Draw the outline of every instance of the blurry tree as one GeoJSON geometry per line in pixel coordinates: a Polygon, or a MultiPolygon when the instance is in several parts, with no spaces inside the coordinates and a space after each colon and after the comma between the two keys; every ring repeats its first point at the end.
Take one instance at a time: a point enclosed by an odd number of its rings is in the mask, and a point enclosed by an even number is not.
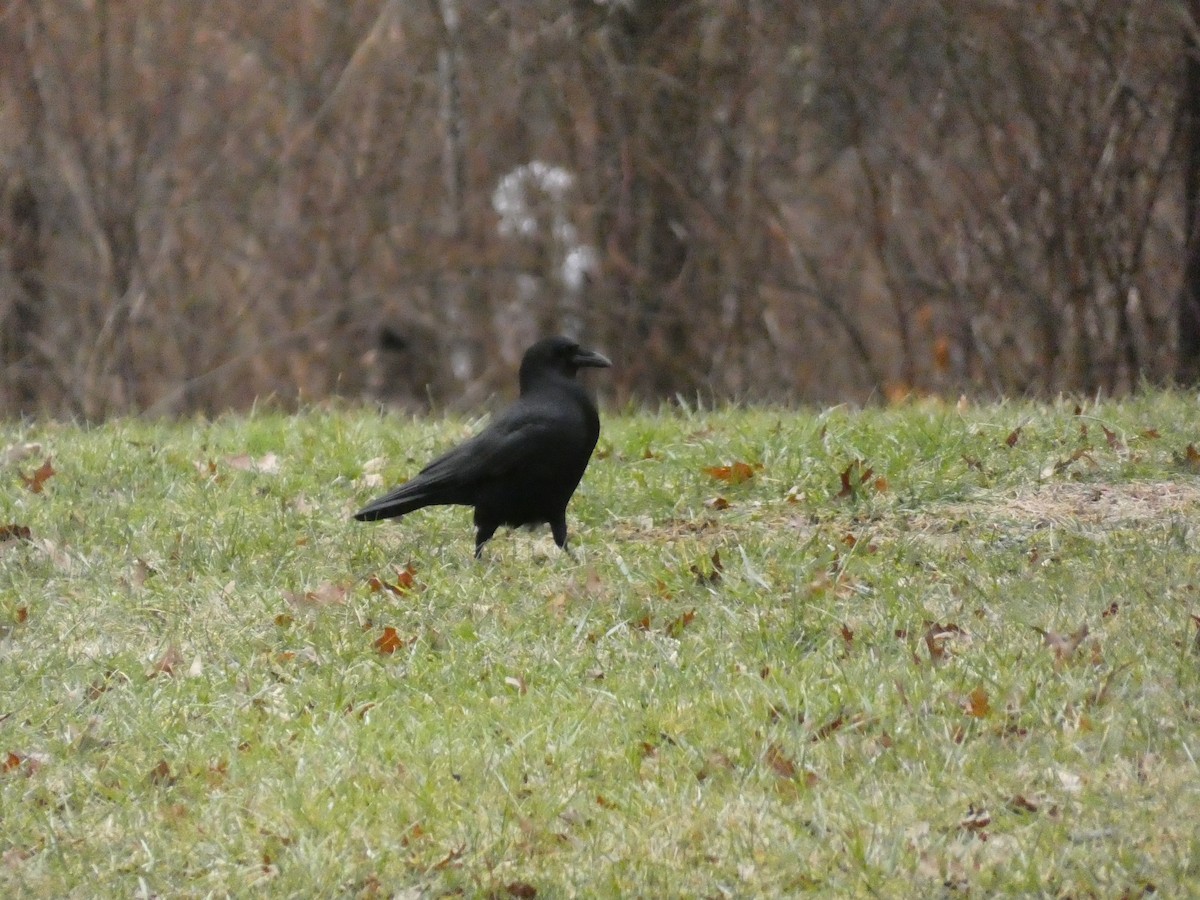
{"type": "Polygon", "coordinates": [[[249,5],[220,0],[170,7],[135,1],[14,0],[0,16],[0,413],[42,410],[94,418],[138,408],[163,413],[245,407],[261,396],[287,404],[337,395],[382,397],[416,410],[449,400],[472,406],[505,389],[524,344],[546,331],[577,332],[615,355],[614,398],[726,397],[823,402],[910,392],[1112,390],[1191,371],[1200,349],[1193,318],[1200,266],[1196,242],[1196,0],[1043,0],[1032,7],[1005,0],[673,0],[428,0],[249,5]]]}
{"type": "Polygon", "coordinates": [[[1176,377],[1181,383],[1194,384],[1200,381],[1200,0],[1188,0],[1188,17],[1182,17],[1184,41],[1184,77],[1180,109],[1184,139],[1183,162],[1184,221],[1186,239],[1184,247],[1185,257],[1183,279],[1179,297],[1178,324],[1178,347],[1176,377]]]}

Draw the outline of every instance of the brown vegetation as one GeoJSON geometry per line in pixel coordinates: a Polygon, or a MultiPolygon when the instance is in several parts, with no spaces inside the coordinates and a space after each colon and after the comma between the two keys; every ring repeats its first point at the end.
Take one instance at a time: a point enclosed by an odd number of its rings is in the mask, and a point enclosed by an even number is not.
{"type": "Polygon", "coordinates": [[[509,378],[524,346],[547,331],[573,331],[614,356],[613,400],[700,396],[813,401],[931,392],[1117,391],[1176,372],[1176,308],[1184,265],[1184,60],[1194,27],[1184,0],[1045,0],[824,0],[794,5],[722,0],[327,2],[276,5],[15,1],[0,14],[0,415],[41,412],[95,419],[138,409],[160,414],[243,408],[262,396],[285,402],[377,395],[418,409],[432,402],[477,403],[509,378]]]}

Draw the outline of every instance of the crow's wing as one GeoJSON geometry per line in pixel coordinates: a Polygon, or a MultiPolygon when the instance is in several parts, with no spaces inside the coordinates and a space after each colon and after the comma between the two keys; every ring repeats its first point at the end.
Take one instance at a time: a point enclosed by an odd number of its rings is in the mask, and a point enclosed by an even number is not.
{"type": "Polygon", "coordinates": [[[563,421],[552,409],[524,406],[518,403],[480,433],[432,461],[415,477],[384,496],[373,501],[355,515],[356,519],[367,521],[398,516],[426,506],[448,504],[474,505],[480,487],[513,471],[544,462],[547,455],[555,453],[555,445],[562,433],[563,421]]]}

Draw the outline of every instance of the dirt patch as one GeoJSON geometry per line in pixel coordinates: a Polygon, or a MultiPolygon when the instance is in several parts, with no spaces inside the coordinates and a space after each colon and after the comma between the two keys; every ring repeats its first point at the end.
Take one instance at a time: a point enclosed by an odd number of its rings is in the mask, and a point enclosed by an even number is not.
{"type": "Polygon", "coordinates": [[[1006,518],[1055,524],[1081,523],[1102,526],[1126,525],[1159,520],[1172,514],[1190,513],[1200,510],[1200,486],[1188,483],[1168,482],[1105,484],[1064,482],[1040,485],[1019,491],[1015,496],[977,503],[956,505],[954,510],[957,514],[1006,518]]]}

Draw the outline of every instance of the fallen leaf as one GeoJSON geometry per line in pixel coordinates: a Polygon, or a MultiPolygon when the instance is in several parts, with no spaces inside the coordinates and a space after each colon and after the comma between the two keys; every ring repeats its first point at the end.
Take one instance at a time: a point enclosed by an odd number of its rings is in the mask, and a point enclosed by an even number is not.
{"type": "Polygon", "coordinates": [[[1048,477],[1052,475],[1060,474],[1080,459],[1084,459],[1094,466],[1095,461],[1089,452],[1083,448],[1076,448],[1068,457],[1058,460],[1046,469],[1042,470],[1042,477],[1048,477]]]}
{"type": "Polygon", "coordinates": [[[516,881],[509,883],[505,888],[508,894],[522,900],[528,900],[537,896],[537,889],[528,883],[516,881]]]}
{"type": "Polygon", "coordinates": [[[1186,448],[1184,454],[1173,454],[1176,466],[1190,472],[1195,473],[1200,472],[1200,451],[1197,450],[1194,444],[1189,443],[1186,448]]]}
{"type": "Polygon", "coordinates": [[[1040,809],[1040,804],[1036,801],[1029,800],[1024,795],[1018,794],[1009,799],[1007,806],[1016,812],[1029,813],[1035,813],[1040,809]]]}
{"type": "Polygon", "coordinates": [[[707,508],[719,511],[728,509],[731,504],[724,496],[717,496],[704,501],[704,506],[707,508]]]}
{"type": "Polygon", "coordinates": [[[379,653],[387,655],[393,654],[404,646],[406,642],[399,636],[395,628],[391,626],[386,626],[383,630],[383,634],[374,643],[379,653]]]}
{"type": "Polygon", "coordinates": [[[303,592],[284,591],[283,596],[286,602],[299,609],[314,609],[329,606],[344,605],[349,590],[344,586],[326,582],[312,590],[303,592]]]}
{"type": "Polygon", "coordinates": [[[1086,622],[1073,633],[1066,636],[1053,632],[1034,627],[1035,631],[1042,635],[1045,645],[1055,653],[1056,665],[1068,662],[1089,633],[1089,629],[1086,622]]]}
{"type": "Polygon", "coordinates": [[[762,463],[749,464],[741,461],[737,461],[728,466],[716,466],[704,467],[703,471],[715,479],[735,485],[746,481],[753,477],[755,471],[763,468],[762,463]]]}
{"type": "Polygon", "coordinates": [[[7,773],[16,769],[20,766],[23,759],[19,754],[10,751],[5,754],[4,761],[0,764],[0,772],[7,773]]]}
{"type": "Polygon", "coordinates": [[[795,778],[797,770],[795,763],[789,758],[778,744],[772,742],[764,753],[763,760],[778,777],[789,779],[795,778]]]}
{"type": "Polygon", "coordinates": [[[206,478],[215,478],[218,476],[216,463],[213,459],[201,460],[196,460],[193,464],[200,476],[206,478]]]}
{"type": "Polygon", "coordinates": [[[1114,600],[1101,614],[1102,619],[1107,619],[1116,616],[1119,610],[1119,604],[1114,600]]]}
{"type": "Polygon", "coordinates": [[[1101,426],[1110,449],[1119,452],[1126,450],[1126,445],[1120,439],[1115,431],[1112,431],[1103,425],[1101,426]]]}
{"type": "Polygon", "coordinates": [[[943,662],[947,655],[946,641],[950,639],[961,636],[964,632],[955,624],[941,624],[927,622],[923,638],[928,650],[931,660],[935,665],[943,662]]]}
{"type": "Polygon", "coordinates": [[[664,633],[670,637],[675,638],[679,638],[685,628],[694,620],[696,613],[694,609],[685,612],[670,623],[664,629],[664,633]]]}
{"type": "Polygon", "coordinates": [[[47,457],[41,466],[30,475],[26,476],[23,472],[20,476],[26,488],[34,494],[42,493],[44,484],[49,478],[56,474],[56,470],[52,467],[51,457],[47,457]]]}
{"type": "Polygon", "coordinates": [[[154,784],[170,786],[175,782],[170,766],[165,760],[160,760],[147,774],[147,780],[154,784]]]}
{"type": "Polygon", "coordinates": [[[466,845],[461,845],[458,847],[450,850],[445,857],[433,865],[432,869],[436,871],[445,869],[457,863],[465,853],[466,845]]]}
{"type": "Polygon", "coordinates": [[[149,679],[160,675],[173,676],[176,668],[180,666],[184,661],[181,653],[175,643],[170,643],[160,657],[151,665],[146,674],[149,679]]]}
{"type": "Polygon", "coordinates": [[[812,736],[811,741],[815,743],[826,739],[842,728],[846,721],[844,715],[840,711],[835,717],[818,728],[812,736]]]}
{"type": "Polygon", "coordinates": [[[523,676],[507,676],[504,680],[505,684],[513,688],[520,695],[525,695],[527,692],[527,683],[523,676]]]}
{"type": "Polygon", "coordinates": [[[22,606],[16,610],[16,620],[17,624],[24,624],[28,619],[28,607],[22,606]]]}
{"type": "Polygon", "coordinates": [[[968,696],[963,704],[965,712],[970,716],[976,718],[985,718],[991,710],[989,696],[986,690],[981,686],[974,689],[968,696]]]}
{"type": "Polygon", "coordinates": [[[30,527],[17,524],[0,525],[0,543],[8,541],[30,541],[32,533],[30,527]]]}
{"type": "Polygon", "coordinates": [[[369,578],[367,582],[371,592],[377,592],[385,590],[397,596],[401,596],[413,590],[416,585],[415,579],[416,567],[410,562],[404,569],[396,568],[396,577],[394,581],[390,582],[374,575],[369,578]]]}
{"type": "Polygon", "coordinates": [[[981,831],[991,824],[991,817],[989,812],[984,807],[977,810],[973,805],[969,805],[967,814],[959,823],[962,829],[972,832],[977,832],[981,831]]]}
{"type": "Polygon", "coordinates": [[[1012,448],[1017,444],[1020,438],[1022,430],[1022,426],[1018,426],[1008,435],[1004,442],[1007,447],[1012,448]]]}
{"type": "Polygon", "coordinates": [[[718,583],[722,578],[723,565],[720,558],[719,550],[713,552],[710,560],[712,565],[711,571],[706,573],[695,563],[689,568],[699,584],[703,585],[707,584],[710,585],[718,583]]]}

